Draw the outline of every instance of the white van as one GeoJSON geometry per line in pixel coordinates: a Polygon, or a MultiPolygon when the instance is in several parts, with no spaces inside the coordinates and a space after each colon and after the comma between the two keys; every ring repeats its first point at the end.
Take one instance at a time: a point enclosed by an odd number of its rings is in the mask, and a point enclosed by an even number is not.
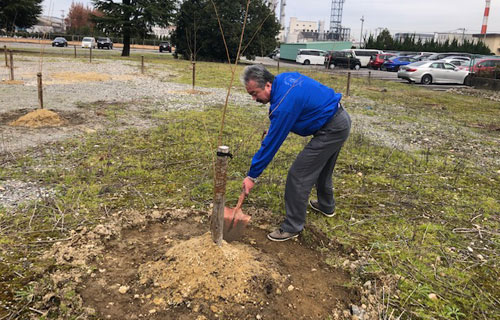
{"type": "Polygon", "coordinates": [[[96,46],[96,41],[94,37],[84,37],[82,41],[81,46],[83,48],[95,48],[96,46]]]}
{"type": "Polygon", "coordinates": [[[360,60],[362,68],[363,67],[367,67],[368,64],[370,60],[371,56],[376,56],[374,55],[385,53],[381,50],[373,49],[345,49],[342,51],[348,51],[352,53],[353,57],[357,58],[360,60]]]}
{"type": "Polygon", "coordinates": [[[296,61],[298,63],[306,65],[313,64],[319,65],[323,65],[325,61],[325,59],[326,51],[322,50],[314,49],[299,49],[297,54],[296,61]]]}

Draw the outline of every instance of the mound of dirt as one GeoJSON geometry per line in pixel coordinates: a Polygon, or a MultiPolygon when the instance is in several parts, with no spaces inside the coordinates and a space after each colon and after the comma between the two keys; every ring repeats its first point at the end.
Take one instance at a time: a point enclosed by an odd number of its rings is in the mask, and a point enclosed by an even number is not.
{"type": "Polygon", "coordinates": [[[1,82],[0,80],[0,84],[16,85],[20,85],[24,84],[24,82],[19,80],[2,80],[1,82]]]}
{"type": "Polygon", "coordinates": [[[155,304],[177,305],[189,302],[193,299],[202,299],[206,301],[215,302],[226,300],[236,303],[243,303],[258,300],[263,297],[256,296],[260,291],[255,289],[265,283],[274,287],[280,286],[286,278],[276,271],[272,262],[261,255],[253,247],[240,243],[224,244],[220,247],[213,242],[209,233],[205,233],[201,236],[184,241],[180,241],[172,247],[168,249],[161,261],[146,263],[139,268],[140,284],[152,283],[157,288],[155,294],[157,296],[155,304]]]}
{"type": "Polygon", "coordinates": [[[60,126],[64,124],[65,122],[58,114],[52,111],[45,109],[37,109],[37,110],[30,112],[16,120],[9,123],[10,126],[18,126],[34,128],[45,127],[51,127],[60,126]]]}
{"type": "Polygon", "coordinates": [[[92,72],[81,73],[73,72],[64,72],[60,73],[55,73],[50,76],[57,81],[47,82],[47,84],[52,84],[55,82],[61,83],[78,82],[82,82],[105,81],[109,81],[112,77],[109,75],[100,73],[92,72]]]}
{"type": "Polygon", "coordinates": [[[31,128],[50,127],[56,127],[60,126],[64,124],[64,120],[56,113],[52,111],[45,109],[38,109],[31,112],[8,124],[15,127],[27,127],[31,128]]]}

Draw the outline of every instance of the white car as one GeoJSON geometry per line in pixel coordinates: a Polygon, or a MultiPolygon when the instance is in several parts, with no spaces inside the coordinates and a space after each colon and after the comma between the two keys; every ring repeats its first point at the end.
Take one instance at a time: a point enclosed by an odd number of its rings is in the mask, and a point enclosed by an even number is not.
{"type": "Polygon", "coordinates": [[[445,83],[468,84],[470,78],[469,75],[469,71],[461,70],[453,64],[447,63],[441,60],[435,60],[431,61],[421,61],[413,63],[400,67],[397,74],[398,78],[404,79],[411,83],[416,82],[428,85],[434,83],[445,83]]]}
{"type": "Polygon", "coordinates": [[[96,41],[94,37],[84,37],[82,40],[81,47],[84,48],[96,48],[96,41]]]}
{"type": "Polygon", "coordinates": [[[323,65],[325,61],[325,59],[326,51],[322,50],[312,49],[299,49],[297,54],[296,61],[298,63],[306,65],[314,64],[317,65],[323,65]]]}

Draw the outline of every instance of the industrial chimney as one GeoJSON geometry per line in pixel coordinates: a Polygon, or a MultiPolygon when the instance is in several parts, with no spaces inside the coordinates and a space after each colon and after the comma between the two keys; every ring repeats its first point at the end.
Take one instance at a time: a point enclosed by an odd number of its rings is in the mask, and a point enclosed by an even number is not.
{"type": "Polygon", "coordinates": [[[481,30],[481,34],[484,34],[485,36],[487,29],[487,24],[489,15],[491,0],[486,0],[486,6],[485,8],[483,22],[481,30]]]}

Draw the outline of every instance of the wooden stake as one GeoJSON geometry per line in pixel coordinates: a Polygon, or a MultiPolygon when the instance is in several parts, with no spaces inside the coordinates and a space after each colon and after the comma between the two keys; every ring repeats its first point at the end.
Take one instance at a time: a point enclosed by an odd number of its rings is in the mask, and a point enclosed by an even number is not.
{"type": "Polygon", "coordinates": [[[37,74],[38,92],[38,97],[40,109],[43,109],[43,95],[42,78],[42,73],[40,72],[38,73],[37,74]]]}
{"type": "Polygon", "coordinates": [[[211,218],[211,233],[213,241],[219,246],[222,246],[223,234],[224,218],[225,196],[227,172],[227,165],[229,153],[229,147],[225,146],[219,146],[217,150],[217,157],[215,167],[215,176],[214,181],[215,185],[214,190],[214,199],[213,210],[211,218]]]}
{"type": "Polygon", "coordinates": [[[9,50],[10,60],[10,80],[13,81],[14,79],[14,72],[13,59],[13,55],[12,50],[9,50]]]}
{"type": "Polygon", "coordinates": [[[89,55],[90,59],[90,63],[92,63],[92,45],[90,45],[90,54],[89,55]]]}
{"type": "Polygon", "coordinates": [[[5,62],[5,67],[8,67],[8,60],[7,47],[5,44],[4,46],[5,62]]]}
{"type": "Polygon", "coordinates": [[[351,72],[348,72],[347,83],[346,93],[346,97],[349,97],[350,88],[351,76],[351,72]]]}
{"type": "Polygon", "coordinates": [[[141,56],[141,74],[144,74],[144,56],[141,56]]]}
{"type": "Polygon", "coordinates": [[[277,72],[279,75],[280,65],[280,61],[278,58],[277,63],[277,72]]]}
{"type": "Polygon", "coordinates": [[[193,91],[195,89],[195,85],[196,71],[196,63],[194,60],[192,63],[192,87],[193,91]]]}
{"type": "Polygon", "coordinates": [[[368,71],[368,85],[371,85],[371,71],[368,71]]]}
{"type": "Polygon", "coordinates": [[[77,58],[77,54],[76,45],[74,45],[74,58],[77,58]]]}

